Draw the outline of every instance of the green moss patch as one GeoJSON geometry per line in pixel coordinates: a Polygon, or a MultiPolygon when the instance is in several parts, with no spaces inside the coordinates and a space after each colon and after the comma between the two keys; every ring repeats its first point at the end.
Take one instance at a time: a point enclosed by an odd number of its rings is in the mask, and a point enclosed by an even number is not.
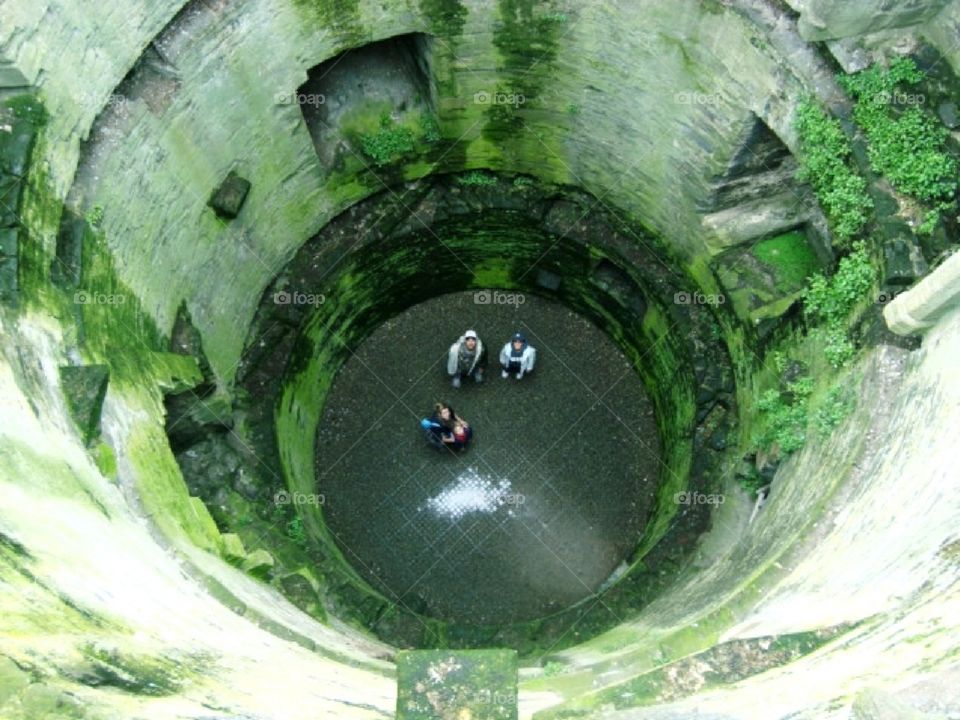
{"type": "Polygon", "coordinates": [[[61,385],[69,412],[80,430],[84,444],[90,443],[99,432],[100,415],[107,388],[109,369],[104,365],[90,365],[88,366],[68,366],[60,368],[61,385]]]}
{"type": "Polygon", "coordinates": [[[116,480],[117,474],[117,465],[116,456],[111,446],[100,440],[93,450],[93,455],[95,463],[102,474],[107,478],[111,480],[116,480]]]}
{"type": "Polygon", "coordinates": [[[722,297],[730,302],[737,317],[752,322],[780,317],[791,307],[798,298],[808,278],[822,267],[811,248],[804,232],[799,229],[762,240],[748,249],[736,248],[725,253],[717,259],[717,273],[726,292],[722,297]]]}
{"type": "Polygon", "coordinates": [[[93,687],[108,686],[139,695],[152,696],[163,696],[175,694],[183,688],[189,671],[182,661],[167,657],[128,653],[113,648],[87,643],[79,648],[85,662],[71,673],[80,682],[93,687]]]}
{"type": "Polygon", "coordinates": [[[805,283],[808,277],[821,268],[820,264],[807,241],[806,235],[801,231],[796,230],[762,241],[753,246],[751,251],[758,260],[776,271],[779,287],[787,291],[799,290],[805,283]]]}

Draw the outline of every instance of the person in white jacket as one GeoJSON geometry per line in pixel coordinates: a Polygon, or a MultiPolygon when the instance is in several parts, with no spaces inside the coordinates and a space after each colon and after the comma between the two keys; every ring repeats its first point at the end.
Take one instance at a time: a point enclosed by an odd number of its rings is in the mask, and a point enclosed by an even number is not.
{"type": "Polygon", "coordinates": [[[482,382],[484,367],[486,361],[483,344],[474,330],[467,330],[458,340],[451,345],[448,353],[447,372],[452,378],[452,388],[460,388],[462,376],[472,376],[477,383],[482,382]]]}
{"type": "Polygon", "coordinates": [[[503,347],[499,357],[502,370],[501,375],[505,380],[512,373],[516,375],[517,380],[523,379],[524,374],[533,371],[536,358],[536,349],[529,344],[525,336],[518,331],[503,347]]]}

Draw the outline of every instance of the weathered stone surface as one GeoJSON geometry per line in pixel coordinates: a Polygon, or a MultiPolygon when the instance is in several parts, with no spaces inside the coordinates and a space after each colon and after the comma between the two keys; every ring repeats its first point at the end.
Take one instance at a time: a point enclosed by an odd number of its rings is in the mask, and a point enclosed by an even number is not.
{"type": "Polygon", "coordinates": [[[803,224],[811,217],[811,201],[798,191],[788,191],[777,196],[759,199],[725,210],[704,216],[703,223],[706,234],[706,241],[711,252],[716,253],[751,240],[785,231],[803,224]]]}
{"type": "Polygon", "coordinates": [[[960,127],[960,113],[958,113],[958,108],[956,102],[944,102],[939,105],[937,111],[940,118],[946,127],[953,129],[960,127]]]}
{"type": "Polygon", "coordinates": [[[196,544],[202,547],[216,551],[220,548],[222,543],[220,534],[215,522],[203,500],[199,497],[189,496],[188,501],[189,507],[192,512],[192,519],[200,534],[196,544]]]}
{"type": "Polygon", "coordinates": [[[19,205],[37,131],[43,120],[43,109],[36,97],[29,94],[24,94],[6,98],[0,103],[0,227],[11,227],[19,223],[19,205]]]}
{"type": "Polygon", "coordinates": [[[854,720],[947,720],[947,715],[939,713],[926,713],[911,707],[888,691],[874,688],[869,688],[858,693],[852,706],[854,720]]]}
{"type": "Polygon", "coordinates": [[[860,35],[888,28],[901,28],[921,24],[933,18],[945,7],[950,4],[950,0],[899,0],[895,3],[888,0],[852,0],[841,2],[830,0],[787,0],[788,4],[800,14],[800,29],[805,38],[812,40],[822,40],[860,35]]]}
{"type": "Polygon", "coordinates": [[[927,264],[918,245],[907,227],[907,233],[888,239],[884,244],[884,286],[904,286],[910,284],[927,273],[929,269],[927,264]]]}
{"type": "Polygon", "coordinates": [[[84,443],[88,443],[99,434],[101,411],[107,389],[109,377],[109,368],[105,365],[89,365],[87,366],[65,366],[60,368],[61,385],[68,408],[81,433],[84,443]]]}
{"type": "Polygon", "coordinates": [[[4,707],[6,703],[21,692],[31,681],[30,676],[8,657],[0,656],[0,708],[4,707]]]}
{"type": "Polygon", "coordinates": [[[242,460],[223,433],[208,434],[205,430],[201,430],[197,436],[188,436],[168,424],[168,433],[174,438],[177,451],[177,459],[186,482],[192,493],[212,503],[221,489],[233,487],[240,472],[242,460]],[[183,442],[183,446],[178,445],[183,442]]]}
{"type": "Polygon", "coordinates": [[[161,376],[157,373],[159,386],[163,392],[172,394],[181,393],[196,387],[203,382],[203,376],[195,357],[187,356],[176,353],[154,353],[152,357],[167,371],[161,376]]]}
{"type": "Polygon", "coordinates": [[[18,297],[19,285],[19,243],[23,232],[20,205],[36,134],[43,121],[44,115],[43,108],[33,94],[18,94],[4,98],[0,103],[0,302],[14,303],[18,297]]]}
{"type": "Polygon", "coordinates": [[[88,225],[85,218],[70,210],[65,210],[61,219],[56,239],[56,245],[55,254],[51,262],[51,279],[56,283],[65,287],[76,287],[79,282],[82,266],[84,237],[88,230],[88,225]]]}
{"type": "Polygon", "coordinates": [[[20,706],[22,710],[22,718],[62,718],[66,720],[76,719],[80,720],[85,717],[86,712],[81,701],[74,696],[55,687],[42,682],[30,684],[24,691],[20,700],[20,706]]]}
{"type": "Polygon", "coordinates": [[[541,268],[537,270],[536,281],[538,285],[548,290],[555,291],[559,289],[563,278],[557,274],[541,268]]]}
{"type": "Polygon", "coordinates": [[[278,583],[284,594],[294,605],[314,615],[323,613],[321,601],[312,583],[301,573],[295,572],[279,579],[278,583]]]}
{"type": "Polygon", "coordinates": [[[0,301],[6,302],[15,299],[18,288],[18,247],[19,232],[17,228],[0,228],[0,301]]]}
{"type": "Polygon", "coordinates": [[[0,354],[0,521],[0,550],[4,588],[0,598],[0,718],[15,720],[106,720],[151,715],[172,701],[191,717],[210,715],[207,699],[190,699],[187,692],[157,697],[166,686],[150,668],[172,668],[176,680],[189,687],[208,682],[223,715],[295,718],[318,711],[340,717],[345,711],[343,687],[363,688],[364,715],[372,719],[390,717],[396,699],[388,648],[347,626],[325,627],[294,607],[271,587],[230,566],[221,558],[217,532],[202,501],[189,501],[164,437],[162,407],[156,386],[145,376],[143,385],[113,386],[102,411],[102,433],[117,450],[118,485],[103,477],[71,425],[55,379],[61,355],[59,330],[50,316],[34,312],[9,323],[4,313],[0,354]],[[110,650],[111,662],[90,678],[100,685],[82,686],[68,676],[89,644],[110,650]],[[275,689],[299,676],[281,699],[275,689]],[[37,520],[43,514],[58,518],[55,525],[37,520]],[[338,691],[328,680],[334,676],[344,683],[338,691]],[[9,658],[23,670],[10,672],[9,658]],[[209,540],[200,541],[193,522],[209,540]],[[264,630],[256,622],[269,617],[264,630]],[[178,535],[170,524],[184,526],[178,535]]]}

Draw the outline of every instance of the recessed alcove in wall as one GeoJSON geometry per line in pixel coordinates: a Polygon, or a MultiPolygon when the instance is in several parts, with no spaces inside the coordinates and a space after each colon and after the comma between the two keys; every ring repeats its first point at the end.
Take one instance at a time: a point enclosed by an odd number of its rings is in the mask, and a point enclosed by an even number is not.
{"type": "Polygon", "coordinates": [[[716,272],[725,291],[725,299],[738,317],[757,326],[760,334],[766,334],[800,301],[801,293],[811,275],[823,270],[825,266],[818,255],[816,235],[808,225],[801,225],[749,241],[726,250],[715,258],[716,272]]]}
{"type": "Polygon", "coordinates": [[[366,161],[376,163],[379,156],[370,156],[371,143],[382,142],[384,151],[400,150],[407,133],[419,132],[428,123],[435,122],[435,92],[430,67],[432,40],[427,34],[414,33],[390,38],[348,50],[311,68],[307,79],[292,96],[280,100],[298,103],[322,165],[327,168],[341,167],[345,156],[366,153],[366,161]]]}
{"type": "Polygon", "coordinates": [[[730,248],[788,232],[803,225],[810,241],[822,262],[828,262],[832,257],[825,235],[825,224],[809,189],[797,179],[798,162],[783,141],[759,116],[752,112],[744,119],[739,141],[734,152],[722,165],[720,170],[710,181],[710,190],[702,206],[706,243],[711,253],[718,254],[730,248]]]}

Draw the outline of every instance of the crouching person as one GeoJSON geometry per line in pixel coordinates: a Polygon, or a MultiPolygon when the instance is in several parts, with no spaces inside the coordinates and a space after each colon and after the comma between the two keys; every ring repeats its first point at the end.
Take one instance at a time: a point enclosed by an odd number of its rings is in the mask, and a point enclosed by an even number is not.
{"type": "Polygon", "coordinates": [[[461,385],[461,381],[464,376],[472,376],[476,383],[480,383],[483,379],[484,366],[486,362],[483,345],[476,332],[468,329],[458,340],[451,345],[448,354],[447,372],[452,378],[452,386],[458,389],[461,385]]]}
{"type": "Polygon", "coordinates": [[[465,450],[473,435],[473,431],[469,423],[457,414],[452,407],[445,403],[436,403],[432,416],[428,419],[422,419],[420,424],[426,433],[428,443],[434,447],[439,448],[447,447],[458,450],[465,450]]]}
{"type": "Polygon", "coordinates": [[[502,370],[501,375],[505,380],[510,374],[515,374],[517,380],[522,379],[525,374],[533,371],[536,358],[536,349],[530,345],[522,333],[518,332],[502,348],[499,358],[502,370]]]}

